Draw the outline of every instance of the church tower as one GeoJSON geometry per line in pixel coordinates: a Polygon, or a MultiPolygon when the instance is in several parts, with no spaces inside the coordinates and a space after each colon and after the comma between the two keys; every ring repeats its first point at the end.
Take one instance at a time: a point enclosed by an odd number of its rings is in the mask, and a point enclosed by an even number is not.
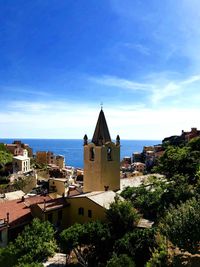
{"type": "Polygon", "coordinates": [[[113,143],[110,136],[104,113],[102,109],[101,109],[96,126],[93,137],[90,143],[88,143],[87,135],[84,136],[84,189],[83,187],[84,192],[98,191],[113,190],[120,190],[120,139],[118,135],[116,139],[116,143],[113,143]]]}

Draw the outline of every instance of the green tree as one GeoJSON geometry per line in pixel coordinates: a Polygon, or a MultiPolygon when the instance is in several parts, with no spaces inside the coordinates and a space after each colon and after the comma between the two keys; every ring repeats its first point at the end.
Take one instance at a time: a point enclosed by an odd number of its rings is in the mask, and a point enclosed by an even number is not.
{"type": "Polygon", "coordinates": [[[191,198],[193,199],[188,200],[184,203],[177,206],[177,208],[171,207],[167,212],[165,216],[161,221],[159,227],[162,233],[175,245],[182,249],[184,249],[192,253],[197,252],[199,248],[200,236],[200,204],[199,199],[191,198]]]}
{"type": "Polygon", "coordinates": [[[0,151],[0,167],[3,168],[5,167],[5,165],[12,162],[12,154],[5,151],[0,151]]]}
{"type": "Polygon", "coordinates": [[[109,229],[107,224],[102,223],[98,221],[93,221],[95,222],[91,222],[84,224],[75,224],[65,230],[61,233],[61,243],[64,250],[68,255],[73,251],[76,256],[79,263],[83,266],[94,266],[99,262],[104,262],[107,260],[110,249],[110,240],[111,238],[109,229]]]}
{"type": "Polygon", "coordinates": [[[25,264],[40,263],[49,256],[52,256],[57,248],[56,243],[54,237],[54,231],[51,225],[48,221],[42,222],[38,219],[34,219],[31,225],[26,226],[23,232],[17,237],[13,243],[9,243],[9,245],[5,248],[0,251],[0,266],[8,266],[6,267],[15,266],[19,266],[25,264]]]}
{"type": "Polygon", "coordinates": [[[8,151],[4,145],[5,144],[0,143],[0,166],[3,167],[8,163],[12,162],[12,154],[8,151]]]}
{"type": "Polygon", "coordinates": [[[111,231],[115,238],[119,238],[125,234],[126,232],[130,231],[134,228],[138,221],[140,217],[138,213],[133,207],[131,202],[126,200],[121,200],[118,196],[115,200],[115,202],[111,203],[110,207],[106,212],[106,217],[108,221],[111,231]]]}
{"type": "Polygon", "coordinates": [[[166,182],[155,181],[150,183],[140,185],[139,187],[126,188],[121,194],[124,197],[131,200],[132,204],[135,208],[139,210],[139,212],[143,214],[145,218],[154,219],[156,219],[161,213],[163,209],[163,204],[162,206],[161,200],[166,188],[167,187],[166,182]]]}
{"type": "Polygon", "coordinates": [[[155,177],[150,177],[146,182],[142,184],[138,187],[128,187],[122,191],[121,195],[125,198],[130,200],[135,208],[146,218],[153,220],[158,222],[160,218],[169,207],[172,204],[177,205],[191,198],[195,195],[195,190],[200,192],[200,182],[198,189],[189,183],[189,177],[181,175],[176,175],[171,178],[165,179],[163,178],[159,179],[155,177]]]}
{"type": "Polygon", "coordinates": [[[135,267],[135,265],[133,261],[128,255],[124,254],[122,254],[118,256],[114,253],[112,257],[107,263],[106,267],[135,267]]]}
{"type": "Polygon", "coordinates": [[[186,145],[182,147],[172,146],[168,146],[165,151],[165,152],[161,158],[159,159],[158,164],[154,169],[155,172],[163,173],[165,175],[169,178],[173,176],[178,174],[181,175],[187,175],[190,179],[190,183],[194,183],[195,181],[195,177],[196,171],[197,171],[200,164],[200,137],[196,137],[198,138],[194,138],[186,145]]]}
{"type": "Polygon", "coordinates": [[[156,228],[148,229],[141,229],[137,228],[132,231],[127,233],[120,239],[116,240],[114,247],[114,250],[118,255],[122,254],[126,254],[132,258],[133,258],[136,264],[136,266],[140,266],[143,267],[146,261],[150,259],[151,255],[151,248],[155,247],[156,245],[155,235],[156,233],[156,228]]]}
{"type": "Polygon", "coordinates": [[[199,151],[200,153],[200,137],[196,137],[196,138],[191,139],[187,145],[189,148],[190,146],[191,151],[199,151]]]}
{"type": "Polygon", "coordinates": [[[190,174],[194,173],[194,171],[192,167],[192,161],[189,156],[190,149],[187,147],[181,147],[183,148],[170,146],[165,150],[165,152],[158,162],[158,166],[154,168],[154,171],[164,174],[167,177],[172,177],[173,175],[180,174],[184,175],[186,174],[190,174]]]}
{"type": "Polygon", "coordinates": [[[157,246],[158,247],[154,248],[151,258],[148,261],[145,266],[148,267],[167,267],[172,265],[170,264],[169,263],[168,254],[168,250],[165,239],[164,241],[161,235],[161,242],[158,242],[157,246]]]}

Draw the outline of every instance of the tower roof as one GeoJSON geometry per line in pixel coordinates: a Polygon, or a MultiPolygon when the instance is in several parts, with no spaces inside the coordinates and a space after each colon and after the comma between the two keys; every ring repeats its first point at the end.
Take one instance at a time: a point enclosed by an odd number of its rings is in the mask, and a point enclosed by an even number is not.
{"type": "Polygon", "coordinates": [[[93,143],[98,146],[105,144],[107,142],[111,142],[111,138],[109,132],[105,117],[103,110],[101,108],[96,126],[92,140],[93,143]]]}

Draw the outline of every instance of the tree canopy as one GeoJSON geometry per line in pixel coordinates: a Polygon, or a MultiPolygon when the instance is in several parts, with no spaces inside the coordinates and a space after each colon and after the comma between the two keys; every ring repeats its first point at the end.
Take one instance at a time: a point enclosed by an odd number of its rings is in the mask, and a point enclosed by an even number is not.
{"type": "Polygon", "coordinates": [[[187,175],[191,180],[192,181],[193,180],[197,170],[199,168],[200,164],[200,137],[196,137],[198,138],[194,138],[184,146],[182,147],[172,146],[168,146],[163,155],[158,162],[158,164],[154,169],[154,171],[164,174],[167,177],[171,177],[178,174],[179,175],[187,175]]]}
{"type": "Polygon", "coordinates": [[[110,207],[106,212],[106,217],[111,229],[111,231],[116,237],[120,237],[122,236],[127,232],[133,230],[134,227],[137,223],[140,217],[140,216],[136,210],[132,205],[130,201],[127,200],[125,201],[117,197],[115,200],[115,202],[111,203],[110,207]]]}
{"type": "Polygon", "coordinates": [[[13,266],[24,266],[35,263],[36,264],[41,262],[49,256],[52,256],[57,248],[56,242],[54,238],[54,231],[51,225],[48,221],[42,222],[38,219],[34,219],[30,225],[26,226],[22,233],[18,235],[18,236],[13,243],[9,243],[7,247],[0,250],[0,266],[12,267],[13,266]]]}
{"type": "Polygon", "coordinates": [[[200,226],[199,228],[200,222],[200,199],[193,198],[181,204],[176,208],[172,206],[167,212],[165,216],[161,221],[159,226],[162,232],[172,243],[180,248],[187,250],[192,253],[197,252],[199,248],[200,238],[200,226]]]}
{"type": "Polygon", "coordinates": [[[120,254],[122,255],[116,256],[118,255],[114,253],[112,257],[107,263],[106,267],[135,267],[135,265],[133,261],[129,256],[125,254],[120,254]]]}

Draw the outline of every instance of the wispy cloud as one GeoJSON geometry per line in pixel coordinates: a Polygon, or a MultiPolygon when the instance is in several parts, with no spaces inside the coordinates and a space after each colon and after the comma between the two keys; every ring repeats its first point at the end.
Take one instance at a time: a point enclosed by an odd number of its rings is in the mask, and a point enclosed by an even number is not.
{"type": "Polygon", "coordinates": [[[144,55],[148,56],[150,55],[150,51],[148,47],[143,44],[139,43],[136,43],[126,42],[122,44],[124,47],[135,50],[144,55]]]}
{"type": "Polygon", "coordinates": [[[46,103],[40,103],[28,101],[14,101],[9,103],[9,109],[21,111],[27,112],[27,111],[31,113],[32,112],[37,112],[46,111],[51,107],[46,103]]]}
{"type": "Polygon", "coordinates": [[[9,86],[0,86],[0,90],[3,90],[7,92],[13,93],[17,93],[26,94],[27,96],[31,95],[44,96],[44,97],[51,96],[52,94],[46,91],[42,91],[41,88],[37,88],[27,87],[23,88],[25,87],[9,86]]]}
{"type": "MultiPolygon", "coordinates": [[[[200,59],[199,48],[200,38],[199,15],[200,3],[198,0],[166,1],[162,1],[152,0],[150,5],[147,7],[146,1],[134,0],[136,1],[128,0],[121,1],[115,0],[110,0],[112,10],[118,15],[121,27],[120,30],[127,36],[129,36],[129,42],[134,40],[136,42],[139,40],[143,40],[142,45],[145,44],[145,46],[153,55],[161,58],[163,64],[163,61],[180,61],[180,64],[185,64],[185,68],[193,69],[193,71],[198,71],[200,66],[200,59]],[[141,35],[137,33],[139,29],[141,35]]],[[[156,57],[154,61],[158,61],[156,57]]]]}
{"type": "Polygon", "coordinates": [[[105,76],[97,77],[90,77],[90,80],[97,83],[108,86],[113,87],[118,87],[122,89],[127,89],[135,91],[146,91],[153,88],[153,85],[144,83],[136,82],[131,80],[120,78],[115,76],[111,76],[103,75],[105,76]]]}
{"type": "Polygon", "coordinates": [[[125,79],[114,76],[106,76],[96,77],[90,78],[91,81],[111,87],[116,87],[122,90],[129,90],[134,92],[137,91],[144,91],[152,104],[158,104],[168,98],[173,98],[176,96],[182,96],[180,95],[187,90],[189,86],[191,90],[190,94],[190,98],[193,94],[193,85],[200,83],[200,75],[193,75],[184,79],[180,79],[171,78],[166,76],[166,77],[162,74],[163,78],[158,72],[157,76],[155,73],[152,77],[150,76],[144,80],[146,82],[137,82],[139,81],[125,79]]]}

